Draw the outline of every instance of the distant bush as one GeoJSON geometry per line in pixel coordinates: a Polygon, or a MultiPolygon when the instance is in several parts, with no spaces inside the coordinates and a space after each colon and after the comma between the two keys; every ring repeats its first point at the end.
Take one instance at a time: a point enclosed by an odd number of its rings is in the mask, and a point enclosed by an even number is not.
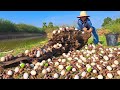
{"type": "Polygon", "coordinates": [[[16,24],[17,30],[19,32],[44,32],[44,29],[36,27],[31,25],[23,24],[16,24]]]}
{"type": "Polygon", "coordinates": [[[120,18],[117,18],[117,19],[113,20],[112,19],[108,17],[104,19],[104,22],[102,26],[102,28],[107,29],[109,33],[120,33],[120,18]],[[107,22],[106,21],[107,21],[107,22]],[[106,24],[105,24],[106,23],[106,24]]]}
{"type": "Polygon", "coordinates": [[[16,32],[17,30],[15,24],[8,20],[0,19],[0,32],[16,32]]]}
{"type": "Polygon", "coordinates": [[[45,32],[45,29],[43,28],[39,28],[31,25],[25,24],[21,23],[23,24],[18,24],[12,23],[12,22],[8,20],[0,19],[0,32],[25,32],[34,33],[32,32],[37,33],[37,32],[41,33],[45,32]]]}

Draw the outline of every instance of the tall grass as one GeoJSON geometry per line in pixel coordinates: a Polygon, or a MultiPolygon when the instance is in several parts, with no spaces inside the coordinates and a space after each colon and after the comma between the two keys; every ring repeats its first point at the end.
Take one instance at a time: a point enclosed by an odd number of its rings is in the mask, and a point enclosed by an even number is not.
{"type": "Polygon", "coordinates": [[[26,32],[33,33],[31,32],[38,33],[36,32],[43,33],[44,31],[44,29],[42,28],[35,27],[35,26],[22,23],[23,24],[16,24],[8,20],[0,19],[0,32],[26,32]]]}
{"type": "Polygon", "coordinates": [[[107,25],[106,24],[105,29],[108,29],[108,32],[113,33],[120,33],[120,23],[112,23],[107,25]]]}

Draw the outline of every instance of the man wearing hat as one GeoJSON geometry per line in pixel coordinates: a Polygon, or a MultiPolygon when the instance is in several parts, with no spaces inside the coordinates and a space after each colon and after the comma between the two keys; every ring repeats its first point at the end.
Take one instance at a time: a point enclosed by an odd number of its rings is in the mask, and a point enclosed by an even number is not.
{"type": "Polygon", "coordinates": [[[93,27],[91,22],[89,18],[87,17],[91,17],[87,15],[86,11],[81,11],[80,14],[81,15],[76,18],[80,18],[78,20],[78,30],[84,31],[83,30],[85,31],[88,30],[92,31],[93,39],[94,44],[101,44],[99,42],[99,38],[95,28],[93,27]]]}

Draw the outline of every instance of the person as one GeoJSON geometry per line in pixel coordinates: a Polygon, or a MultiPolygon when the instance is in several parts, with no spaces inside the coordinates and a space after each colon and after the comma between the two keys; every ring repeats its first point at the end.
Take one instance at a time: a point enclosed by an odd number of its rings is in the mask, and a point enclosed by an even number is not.
{"type": "Polygon", "coordinates": [[[80,18],[78,20],[78,25],[77,29],[83,31],[89,30],[92,31],[93,41],[93,42],[96,46],[96,44],[101,44],[99,42],[99,38],[96,30],[95,27],[93,27],[91,22],[89,18],[91,16],[88,16],[86,11],[81,11],[80,14],[81,15],[76,18],[80,18]]]}

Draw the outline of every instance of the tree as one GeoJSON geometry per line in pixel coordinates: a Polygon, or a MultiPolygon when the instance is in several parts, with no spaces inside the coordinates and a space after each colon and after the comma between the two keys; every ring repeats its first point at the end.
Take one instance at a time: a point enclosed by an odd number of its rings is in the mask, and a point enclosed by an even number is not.
{"type": "Polygon", "coordinates": [[[47,28],[46,22],[43,22],[43,28],[47,28]]]}
{"type": "Polygon", "coordinates": [[[49,28],[53,28],[53,23],[51,22],[49,22],[48,26],[49,28]]]}
{"type": "Polygon", "coordinates": [[[118,18],[114,21],[117,23],[120,23],[120,18],[118,18]]]}
{"type": "Polygon", "coordinates": [[[113,20],[109,17],[105,18],[103,23],[102,26],[103,27],[111,22],[113,20]]]}

